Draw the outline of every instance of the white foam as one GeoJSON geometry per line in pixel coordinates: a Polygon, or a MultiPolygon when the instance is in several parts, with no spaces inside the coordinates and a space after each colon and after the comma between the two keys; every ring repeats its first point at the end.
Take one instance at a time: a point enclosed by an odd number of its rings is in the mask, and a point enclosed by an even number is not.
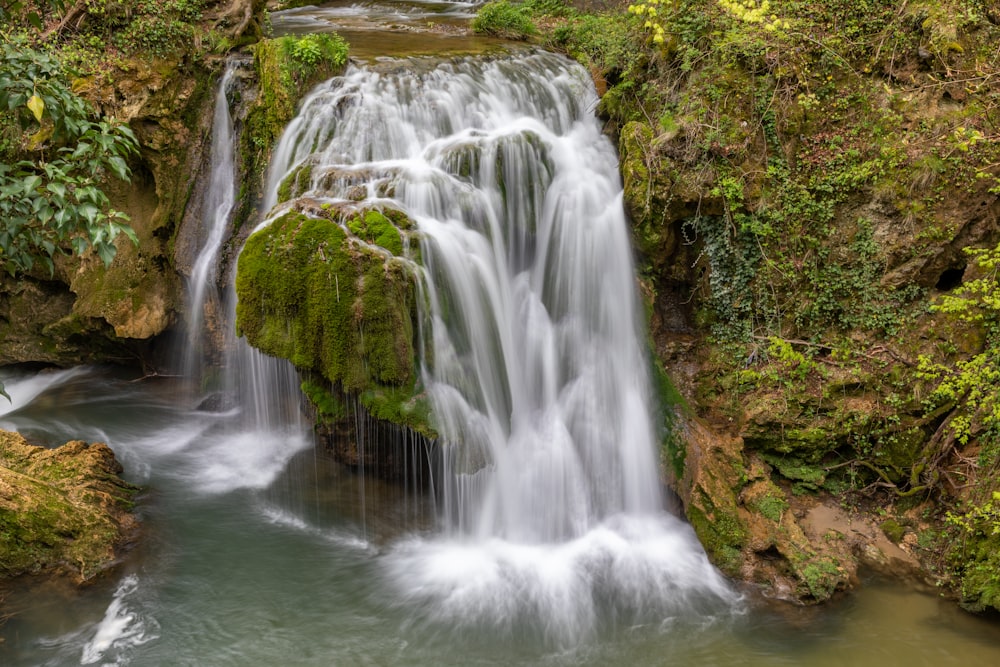
{"type": "Polygon", "coordinates": [[[413,622],[428,631],[460,634],[473,630],[484,630],[502,636],[525,632],[556,648],[566,649],[594,636],[600,628],[616,625],[650,624],[665,627],[676,617],[700,623],[733,613],[740,600],[710,563],[693,538],[688,527],[671,516],[617,516],[576,539],[556,544],[519,544],[495,538],[483,541],[412,538],[397,544],[381,561],[396,601],[412,614],[413,622]]]}
{"type": "Polygon", "coordinates": [[[158,638],[158,625],[153,619],[145,617],[133,609],[128,603],[139,589],[139,578],[135,575],[128,575],[123,579],[115,593],[102,621],[98,624],[94,635],[83,648],[80,661],[84,666],[100,662],[104,665],[120,665],[128,663],[128,650],[158,638]]]}
{"type": "Polygon", "coordinates": [[[90,368],[81,366],[59,371],[45,372],[20,377],[14,376],[0,375],[0,381],[3,385],[10,398],[9,402],[0,397],[0,416],[9,414],[27,405],[48,389],[58,386],[74,378],[91,372],[90,368]]]}

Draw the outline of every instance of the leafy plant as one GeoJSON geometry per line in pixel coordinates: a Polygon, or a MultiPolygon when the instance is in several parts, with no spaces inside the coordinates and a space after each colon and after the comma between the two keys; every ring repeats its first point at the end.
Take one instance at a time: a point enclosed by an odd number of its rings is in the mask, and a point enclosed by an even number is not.
{"type": "Polygon", "coordinates": [[[919,377],[938,383],[927,401],[928,410],[947,403],[957,404],[961,410],[952,418],[951,427],[959,443],[966,444],[977,425],[991,432],[1000,432],[1000,337],[1000,245],[990,249],[965,249],[982,272],[981,277],[966,283],[958,294],[946,294],[931,309],[953,315],[962,321],[982,326],[986,333],[986,343],[982,352],[949,366],[935,362],[927,354],[919,357],[919,377]]]}
{"type": "Polygon", "coordinates": [[[127,181],[131,174],[125,159],[137,151],[137,140],[129,128],[109,120],[92,120],[89,106],[75,94],[59,62],[50,55],[31,49],[21,41],[4,41],[0,46],[0,107],[12,115],[20,132],[20,144],[8,148],[8,157],[0,166],[0,265],[11,275],[31,270],[38,261],[53,273],[53,256],[69,247],[78,254],[92,246],[107,266],[116,254],[115,239],[120,232],[138,242],[125,214],[113,209],[101,185],[109,175],[127,181]]]}

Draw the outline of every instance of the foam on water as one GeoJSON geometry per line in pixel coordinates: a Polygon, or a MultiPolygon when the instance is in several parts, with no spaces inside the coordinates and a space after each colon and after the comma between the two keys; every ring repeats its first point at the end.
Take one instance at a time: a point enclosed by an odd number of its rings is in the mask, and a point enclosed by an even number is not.
{"type": "Polygon", "coordinates": [[[70,369],[25,375],[0,375],[0,381],[11,399],[8,401],[0,396],[0,416],[7,415],[16,411],[31,403],[36,398],[51,388],[56,387],[89,372],[88,367],[76,367],[70,369]]]}
{"type": "Polygon", "coordinates": [[[102,619],[97,625],[91,638],[83,647],[80,664],[85,665],[100,664],[105,666],[129,664],[129,650],[158,638],[159,628],[155,621],[145,617],[134,608],[134,601],[140,586],[139,578],[135,575],[128,575],[120,583],[102,619]]]}
{"type": "Polygon", "coordinates": [[[457,635],[486,627],[495,637],[526,638],[565,650],[596,636],[599,631],[647,623],[664,623],[672,619],[705,619],[726,617],[739,600],[697,546],[689,529],[668,515],[640,517],[616,516],[577,538],[556,545],[525,544],[497,538],[484,540],[415,538],[399,543],[382,561],[386,576],[400,596],[395,602],[411,609],[413,623],[425,631],[457,635]]]}

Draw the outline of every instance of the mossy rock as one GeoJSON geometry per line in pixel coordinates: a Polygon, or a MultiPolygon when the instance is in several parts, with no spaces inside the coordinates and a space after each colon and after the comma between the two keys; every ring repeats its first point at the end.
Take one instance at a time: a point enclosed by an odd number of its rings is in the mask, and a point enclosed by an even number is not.
{"type": "MultiPolygon", "coordinates": [[[[418,385],[415,345],[416,279],[413,263],[401,257],[403,244],[401,228],[413,226],[399,211],[367,209],[344,212],[321,207],[322,217],[311,217],[299,212],[287,213],[249,238],[239,258],[236,281],[238,327],[249,343],[268,354],[290,360],[299,369],[325,379],[340,392],[357,395],[372,416],[407,426],[433,438],[428,405],[418,385]]],[[[303,387],[323,419],[343,417],[343,402],[321,383],[314,381],[303,387]]]]}
{"type": "Polygon", "coordinates": [[[32,445],[16,433],[0,431],[0,576],[9,577],[30,573],[57,572],[69,574],[83,582],[115,562],[117,550],[135,529],[135,520],[129,513],[137,488],[119,479],[121,467],[111,450],[104,444],[73,441],[53,450],[32,445]]]}
{"type": "Polygon", "coordinates": [[[238,297],[237,316],[239,330],[251,344],[269,354],[291,360],[299,369],[316,370],[330,381],[342,383],[344,389],[362,391],[374,383],[398,386],[412,383],[414,376],[413,322],[415,315],[414,277],[410,266],[403,260],[384,255],[349,235],[338,222],[291,212],[250,236],[239,258],[236,283],[238,297]]]}

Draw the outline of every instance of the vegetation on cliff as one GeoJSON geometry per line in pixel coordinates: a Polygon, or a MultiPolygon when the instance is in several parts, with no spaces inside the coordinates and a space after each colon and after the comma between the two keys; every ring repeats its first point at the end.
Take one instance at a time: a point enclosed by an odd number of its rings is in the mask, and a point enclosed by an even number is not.
{"type": "Polygon", "coordinates": [[[6,3],[2,35],[7,61],[18,63],[21,75],[5,79],[4,108],[15,112],[0,119],[0,149],[9,168],[5,173],[5,191],[27,206],[33,220],[51,219],[29,254],[40,246],[43,265],[50,251],[57,253],[52,264],[0,283],[0,363],[39,362],[66,365],[90,360],[142,356],[144,342],[165,331],[175,320],[182,296],[172,242],[179,229],[205,150],[213,77],[218,71],[218,55],[240,41],[260,36],[261,3],[185,0],[157,3],[138,0],[132,2],[6,3]],[[127,215],[137,244],[110,239],[124,219],[127,215]],[[82,250],[88,234],[99,252],[71,258],[60,254],[61,248],[82,250]],[[72,223],[87,233],[81,237],[65,229],[72,223]],[[244,21],[244,7],[252,10],[252,20],[244,21]],[[130,185],[117,180],[131,173],[130,185]],[[56,112],[71,123],[59,122],[56,112]]]}
{"type": "Polygon", "coordinates": [[[794,597],[822,600],[850,581],[852,566],[821,544],[790,538],[805,518],[800,502],[830,494],[892,517],[904,529],[890,532],[943,581],[954,580],[969,607],[996,606],[996,564],[988,559],[1000,447],[995,425],[997,352],[995,297],[1000,185],[1000,13],[980,0],[923,0],[902,5],[892,1],[784,0],[739,3],[656,0],[589,16],[557,2],[527,2],[547,44],[563,49],[590,67],[602,96],[601,109],[619,140],[625,193],[646,291],[654,296],[651,320],[655,346],[694,413],[722,437],[699,453],[712,474],[694,469],[700,457],[685,454],[681,488],[693,524],[720,565],[732,574],[773,582],[783,569],[794,597]]]}
{"type": "Polygon", "coordinates": [[[259,191],[270,160],[271,151],[289,122],[294,118],[296,105],[302,96],[313,86],[342,72],[347,62],[348,45],[340,36],[333,33],[319,33],[300,36],[285,36],[274,39],[264,39],[253,45],[254,67],[257,77],[259,94],[247,111],[246,127],[241,139],[241,152],[243,156],[244,188],[241,199],[243,205],[237,213],[237,219],[249,219],[256,214],[259,191]]]}
{"type": "Polygon", "coordinates": [[[100,186],[103,179],[111,175],[127,182],[131,174],[126,159],[137,151],[136,140],[130,129],[109,119],[94,120],[89,104],[72,92],[69,80],[56,58],[28,47],[23,40],[0,41],[0,107],[9,111],[0,125],[0,262],[10,275],[31,271],[36,261],[46,267],[50,276],[54,273],[53,256],[70,246],[79,254],[92,245],[107,266],[116,254],[115,237],[122,231],[138,242],[123,213],[111,208],[109,199],[100,186]]]}

